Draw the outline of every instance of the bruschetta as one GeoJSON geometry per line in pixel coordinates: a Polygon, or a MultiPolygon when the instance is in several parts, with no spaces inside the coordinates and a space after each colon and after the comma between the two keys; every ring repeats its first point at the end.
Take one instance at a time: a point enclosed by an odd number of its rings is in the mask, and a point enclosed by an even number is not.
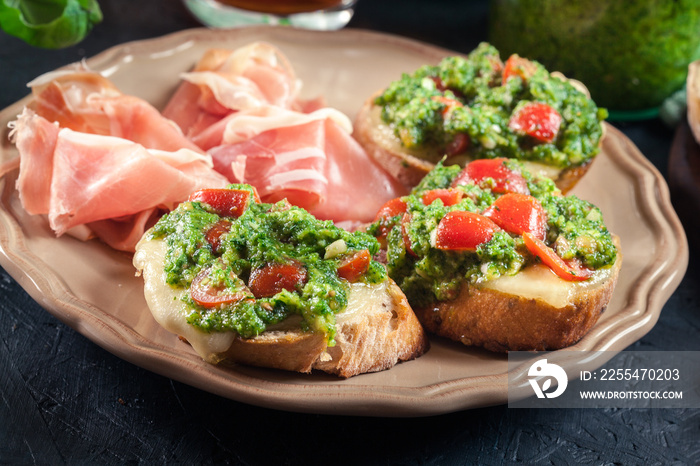
{"type": "Polygon", "coordinates": [[[406,294],[415,313],[428,331],[467,344],[501,352],[560,349],[576,342],[591,329],[610,300],[622,263],[619,240],[606,228],[601,211],[592,204],[573,195],[563,196],[550,178],[532,175],[518,162],[511,158],[473,160],[463,168],[457,165],[445,166],[440,162],[409,195],[389,201],[366,230],[384,243],[389,274],[406,294]]]}
{"type": "Polygon", "coordinates": [[[285,200],[272,204],[260,203],[256,190],[247,185],[232,185],[227,188],[200,190],[158,221],[138,243],[133,262],[144,281],[146,301],[155,319],[165,328],[186,340],[203,359],[214,364],[238,363],[307,373],[316,369],[343,377],[387,369],[399,362],[419,357],[428,347],[428,341],[404,294],[388,276],[384,266],[371,258],[380,250],[377,240],[364,232],[350,233],[335,226],[329,221],[321,221],[285,200]]]}
{"type": "Polygon", "coordinates": [[[467,56],[447,56],[436,65],[427,65],[404,75],[366,100],[356,117],[354,136],[380,164],[409,188],[415,186],[442,158],[447,157],[447,163],[464,165],[468,160],[503,157],[516,159],[528,164],[528,169],[552,178],[563,192],[568,192],[586,172],[599,149],[604,130],[603,120],[607,117],[607,111],[596,106],[581,83],[567,79],[559,73],[550,73],[539,63],[513,54],[503,63],[497,49],[484,42],[467,56]]]}

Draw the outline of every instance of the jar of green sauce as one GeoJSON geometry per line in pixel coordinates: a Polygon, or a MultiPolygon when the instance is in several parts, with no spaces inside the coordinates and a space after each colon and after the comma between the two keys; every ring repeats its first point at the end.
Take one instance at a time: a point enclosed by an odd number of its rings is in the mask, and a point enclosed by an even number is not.
{"type": "Polygon", "coordinates": [[[700,0],[646,0],[630,1],[608,0],[491,0],[489,40],[506,57],[513,53],[539,61],[551,71],[559,71],[567,76],[582,81],[589,89],[594,100],[599,106],[608,108],[613,116],[653,116],[663,101],[684,86],[689,62],[700,58],[700,0]]]}

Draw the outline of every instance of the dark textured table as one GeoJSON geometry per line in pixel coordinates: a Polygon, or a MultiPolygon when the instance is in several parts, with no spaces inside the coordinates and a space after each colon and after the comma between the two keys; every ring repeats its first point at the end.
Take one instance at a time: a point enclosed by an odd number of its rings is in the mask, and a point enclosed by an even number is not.
{"type": "MultiPolygon", "coordinates": [[[[500,406],[416,419],[389,419],[297,414],[250,406],[219,397],[149,372],[119,359],[55,319],[27,294],[4,270],[0,269],[0,464],[186,463],[285,464],[500,464],[517,462],[547,464],[700,464],[700,410],[684,409],[510,409],[500,406]]],[[[113,45],[199,26],[176,0],[101,0],[105,19],[81,45],[59,51],[38,50],[0,32],[0,109],[27,95],[26,83],[39,74],[95,54],[113,45]]],[[[403,35],[466,53],[487,36],[487,3],[481,1],[360,0],[350,27],[378,30],[403,35]]],[[[691,241],[691,262],[684,280],[664,307],[657,325],[631,348],[658,350],[700,350],[700,303],[699,268],[694,261],[696,244],[691,241]]],[[[674,130],[655,120],[633,123],[615,123],[665,176],[674,130]]]]}

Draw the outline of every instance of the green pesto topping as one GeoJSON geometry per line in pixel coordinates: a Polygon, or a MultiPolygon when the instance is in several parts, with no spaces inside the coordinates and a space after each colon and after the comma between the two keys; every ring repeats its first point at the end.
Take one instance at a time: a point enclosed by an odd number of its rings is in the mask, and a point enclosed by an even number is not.
{"type": "MultiPolygon", "coordinates": [[[[450,211],[462,210],[481,214],[501,195],[472,183],[457,186],[465,195],[459,203],[447,207],[438,199],[425,206],[420,195],[428,190],[449,188],[462,169],[456,165],[444,166],[440,161],[434,170],[430,172],[405,200],[410,221],[401,226],[402,216],[369,225],[368,232],[380,237],[382,224],[391,226],[386,240],[387,246],[387,265],[390,275],[404,291],[413,306],[425,306],[435,301],[455,299],[462,284],[467,282],[476,284],[502,276],[515,274],[525,266],[539,261],[525,246],[521,236],[503,231],[497,231],[490,240],[478,246],[476,251],[441,250],[431,245],[431,236],[442,218],[450,211]],[[404,233],[408,238],[413,254],[407,251],[404,233]]],[[[601,211],[592,204],[573,195],[563,196],[550,179],[536,177],[524,169],[521,163],[510,159],[505,165],[525,177],[531,195],[539,201],[547,215],[545,244],[566,260],[576,258],[586,267],[595,270],[612,265],[617,258],[617,251],[610,233],[604,225],[601,211]]]]}
{"type": "Polygon", "coordinates": [[[466,57],[456,56],[446,57],[437,65],[426,65],[392,83],[374,102],[383,109],[381,115],[384,122],[391,127],[403,146],[411,153],[435,163],[443,158],[457,135],[468,135],[468,144],[454,155],[464,155],[471,159],[504,157],[543,163],[563,169],[584,164],[598,153],[603,121],[608,114],[568,81],[553,76],[539,63],[531,61],[531,75],[524,79],[519,76],[512,76],[503,83],[503,65],[497,49],[483,42],[466,57]],[[515,113],[527,103],[545,103],[561,114],[562,121],[555,139],[550,142],[544,142],[510,128],[509,122],[515,113]],[[457,101],[459,105],[447,104],[444,98],[457,101]]]}
{"type": "MultiPolygon", "coordinates": [[[[329,343],[333,344],[336,313],[343,311],[348,303],[349,283],[338,276],[338,268],[343,258],[366,249],[372,256],[379,251],[379,244],[375,238],[363,232],[351,233],[335,226],[331,221],[320,221],[304,210],[282,201],[272,204],[251,202],[239,218],[221,217],[207,203],[186,201],[160,219],[151,232],[152,238],[165,240],[167,247],[165,262],[166,281],[173,287],[187,289],[184,300],[189,310],[188,323],[206,332],[234,331],[247,338],[259,335],[268,327],[293,315],[302,316],[302,329],[324,333],[329,343]],[[252,271],[270,264],[287,264],[291,261],[300,265],[306,274],[306,280],[291,291],[284,289],[272,296],[256,298],[248,287],[252,271]],[[207,285],[216,288],[221,293],[241,293],[245,298],[234,302],[207,308],[194,301],[191,290],[192,282],[204,269],[208,270],[207,285]],[[216,248],[207,239],[207,232],[223,220],[226,228],[216,248]],[[327,248],[334,243],[343,245],[339,252],[328,257],[327,248]]],[[[379,283],[387,279],[386,267],[372,260],[369,267],[357,280],[367,283],[379,283]]],[[[250,189],[245,185],[231,185],[229,189],[250,189]]]]}

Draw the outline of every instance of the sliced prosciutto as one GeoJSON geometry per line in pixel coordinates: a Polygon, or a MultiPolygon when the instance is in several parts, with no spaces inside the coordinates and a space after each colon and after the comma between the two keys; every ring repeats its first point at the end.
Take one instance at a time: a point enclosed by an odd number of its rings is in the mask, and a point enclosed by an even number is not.
{"type": "Polygon", "coordinates": [[[206,151],[221,145],[234,144],[250,140],[263,132],[280,128],[290,128],[314,121],[329,119],[333,120],[348,132],[352,132],[352,123],[343,113],[331,108],[324,108],[308,113],[303,113],[279,107],[266,105],[238,112],[231,114],[212,125],[193,138],[193,142],[199,147],[206,151]]]}
{"type": "Polygon", "coordinates": [[[196,145],[189,141],[175,124],[162,116],[158,110],[146,101],[134,96],[123,94],[106,78],[97,73],[80,68],[73,71],[63,71],[47,73],[28,84],[32,89],[33,98],[28,107],[47,120],[58,123],[60,127],[86,133],[115,136],[133,141],[147,148],[173,151],[183,148],[199,151],[196,145]]]}
{"type": "Polygon", "coordinates": [[[238,143],[221,145],[210,150],[214,163],[215,169],[225,175],[232,182],[251,184],[257,188],[263,202],[275,202],[286,197],[290,203],[305,208],[314,214],[314,208],[320,204],[328,188],[328,181],[324,174],[326,163],[324,123],[321,119],[297,126],[282,128],[264,132],[253,138],[238,143]]]}
{"type": "Polygon", "coordinates": [[[177,123],[186,135],[193,138],[227,115],[235,112],[269,105],[308,112],[320,108],[322,104],[321,100],[304,101],[299,98],[301,82],[296,76],[293,68],[279,49],[265,42],[255,42],[234,51],[218,49],[211,49],[206,52],[192,71],[181,75],[183,81],[163,111],[164,116],[177,123]]]}
{"type": "Polygon", "coordinates": [[[31,214],[47,214],[51,228],[60,236],[76,226],[94,224],[93,232],[115,248],[131,251],[147,226],[154,221],[154,216],[184,200],[195,190],[207,187],[224,187],[227,183],[226,178],[213,170],[209,156],[186,148],[175,151],[148,149],[142,145],[123,138],[78,132],[50,122],[26,108],[14,124],[11,136],[20,154],[20,170],[17,186],[23,207],[31,214]]]}
{"type": "Polygon", "coordinates": [[[29,110],[25,109],[16,122],[12,123],[13,127],[10,134],[10,139],[14,141],[20,156],[20,175],[17,181],[17,187],[20,199],[25,210],[31,214],[48,213],[51,194],[51,182],[53,174],[53,157],[57,140],[59,128],[58,123],[52,123],[29,110]]]}
{"type": "Polygon", "coordinates": [[[154,225],[167,210],[160,208],[150,208],[137,213],[116,218],[100,220],[76,227],[68,231],[72,236],[76,236],[74,232],[77,229],[83,227],[88,230],[89,236],[84,239],[97,238],[114,249],[131,252],[135,250],[135,246],[147,230],[154,225]]]}
{"type": "Polygon", "coordinates": [[[271,202],[286,198],[293,204],[305,208],[318,217],[350,225],[372,220],[382,203],[405,193],[404,189],[369,157],[350,135],[352,131],[351,121],[338,110],[323,107],[323,100],[304,101],[299,98],[301,84],[292,67],[279,49],[267,43],[256,42],[233,51],[214,49],[206,52],[192,71],[181,75],[183,82],[164,110],[163,115],[176,122],[193,143],[213,156],[215,168],[233,182],[247,183],[255,185],[264,201],[271,202]]]}
{"type": "Polygon", "coordinates": [[[219,128],[221,143],[208,151],[213,157],[215,168],[233,182],[246,183],[255,186],[264,202],[273,202],[286,197],[293,204],[304,208],[319,218],[354,224],[371,221],[380,207],[389,200],[405,194],[404,188],[369,157],[363,149],[350,135],[352,126],[344,115],[334,109],[323,109],[307,114],[271,107],[229,115],[223,128],[219,128]]]}

